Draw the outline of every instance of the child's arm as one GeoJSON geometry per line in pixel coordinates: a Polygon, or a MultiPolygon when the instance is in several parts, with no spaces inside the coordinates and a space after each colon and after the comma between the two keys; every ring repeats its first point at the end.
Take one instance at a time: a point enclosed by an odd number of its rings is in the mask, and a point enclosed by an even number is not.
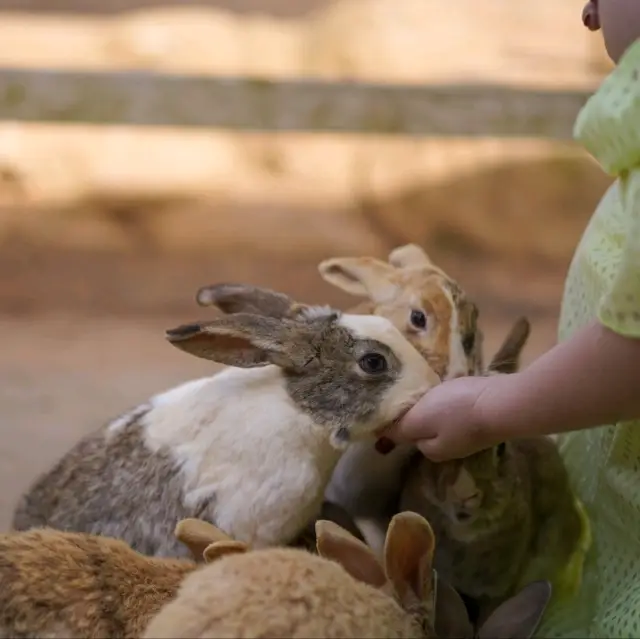
{"type": "Polygon", "coordinates": [[[487,429],[493,430],[498,438],[509,438],[525,435],[554,433],[588,428],[640,417],[640,339],[628,338],[615,333],[597,322],[593,322],[570,339],[556,346],[520,373],[501,378],[499,383],[489,386],[479,396],[474,410],[487,429]]]}
{"type": "Polygon", "coordinates": [[[395,441],[414,441],[425,455],[435,461],[463,457],[511,438],[589,428],[622,420],[640,417],[640,339],[624,337],[595,322],[548,352],[521,373],[490,377],[467,377],[446,382],[431,390],[388,434],[395,441]]]}

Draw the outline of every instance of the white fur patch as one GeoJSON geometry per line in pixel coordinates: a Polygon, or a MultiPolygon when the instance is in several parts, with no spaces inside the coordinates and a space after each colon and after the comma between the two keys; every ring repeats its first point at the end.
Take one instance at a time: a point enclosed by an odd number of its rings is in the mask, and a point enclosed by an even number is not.
{"type": "Polygon", "coordinates": [[[206,377],[188,381],[172,388],[155,395],[148,401],[155,407],[167,404],[174,404],[183,398],[191,395],[199,389],[209,384],[212,377],[206,377]]]}
{"type": "Polygon", "coordinates": [[[309,320],[319,319],[334,316],[340,317],[341,313],[329,306],[318,306],[302,307],[299,313],[299,318],[309,320]]]}
{"type": "Polygon", "coordinates": [[[381,316],[371,315],[365,315],[343,314],[338,323],[345,327],[357,338],[372,339],[380,341],[388,346],[402,359],[402,355],[396,351],[406,350],[407,345],[413,348],[400,332],[396,328],[390,320],[381,316]]]}
{"type": "Polygon", "coordinates": [[[341,454],[329,445],[329,433],[299,411],[285,391],[280,369],[272,365],[248,370],[229,367],[213,377],[190,382],[154,398],[154,410],[143,418],[148,446],[154,450],[167,446],[184,472],[186,502],[191,505],[210,498],[215,504],[215,523],[233,537],[259,547],[281,544],[290,541],[316,513],[320,506],[324,488],[341,454]]]}

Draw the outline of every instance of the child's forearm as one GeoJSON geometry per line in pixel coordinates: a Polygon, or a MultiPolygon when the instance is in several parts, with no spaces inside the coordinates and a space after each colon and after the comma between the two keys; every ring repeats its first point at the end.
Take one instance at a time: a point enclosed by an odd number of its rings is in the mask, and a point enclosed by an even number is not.
{"type": "Polygon", "coordinates": [[[479,398],[475,407],[485,428],[490,430],[490,439],[498,440],[530,435],[555,433],[583,429],[640,417],[640,340],[620,336],[595,321],[565,342],[558,345],[520,373],[501,377],[499,383],[489,387],[479,398]]]}

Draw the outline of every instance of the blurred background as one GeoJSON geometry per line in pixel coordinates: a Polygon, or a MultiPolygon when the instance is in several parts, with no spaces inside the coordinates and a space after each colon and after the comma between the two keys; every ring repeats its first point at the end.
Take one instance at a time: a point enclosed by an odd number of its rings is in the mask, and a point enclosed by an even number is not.
{"type": "MultiPolygon", "coordinates": [[[[416,241],[475,298],[480,308],[488,358],[518,314],[527,314],[534,328],[524,361],[528,362],[553,344],[564,275],[577,240],[609,180],[572,141],[554,139],[554,115],[540,99],[530,103],[540,134],[502,137],[490,128],[475,137],[252,132],[224,129],[22,122],[5,117],[0,99],[0,426],[0,477],[9,488],[0,495],[0,525],[7,526],[16,496],[82,434],[171,384],[212,371],[212,366],[167,346],[163,329],[208,315],[194,303],[197,287],[220,280],[248,281],[286,291],[304,301],[330,302],[345,308],[355,300],[324,284],[315,271],[319,260],[336,255],[386,255],[396,245],[416,241]]],[[[587,33],[579,20],[583,0],[454,0],[227,0],[164,2],[153,0],[0,0],[0,67],[79,69],[104,72],[117,69],[282,79],[303,77],[416,85],[491,83],[547,91],[592,91],[609,68],[599,36],[587,33]]],[[[497,123],[504,114],[499,107],[492,116],[497,123]]]]}

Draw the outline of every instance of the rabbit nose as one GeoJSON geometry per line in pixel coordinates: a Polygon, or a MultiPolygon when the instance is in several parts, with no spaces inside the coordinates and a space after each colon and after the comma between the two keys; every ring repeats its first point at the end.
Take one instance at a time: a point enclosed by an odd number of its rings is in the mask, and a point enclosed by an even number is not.
{"type": "Polygon", "coordinates": [[[480,506],[481,498],[482,497],[479,491],[468,497],[463,500],[462,504],[465,509],[474,509],[480,506]]]}
{"type": "Polygon", "coordinates": [[[482,496],[479,491],[462,500],[459,506],[455,507],[455,518],[460,522],[464,522],[471,519],[474,511],[481,505],[482,496]]]}

